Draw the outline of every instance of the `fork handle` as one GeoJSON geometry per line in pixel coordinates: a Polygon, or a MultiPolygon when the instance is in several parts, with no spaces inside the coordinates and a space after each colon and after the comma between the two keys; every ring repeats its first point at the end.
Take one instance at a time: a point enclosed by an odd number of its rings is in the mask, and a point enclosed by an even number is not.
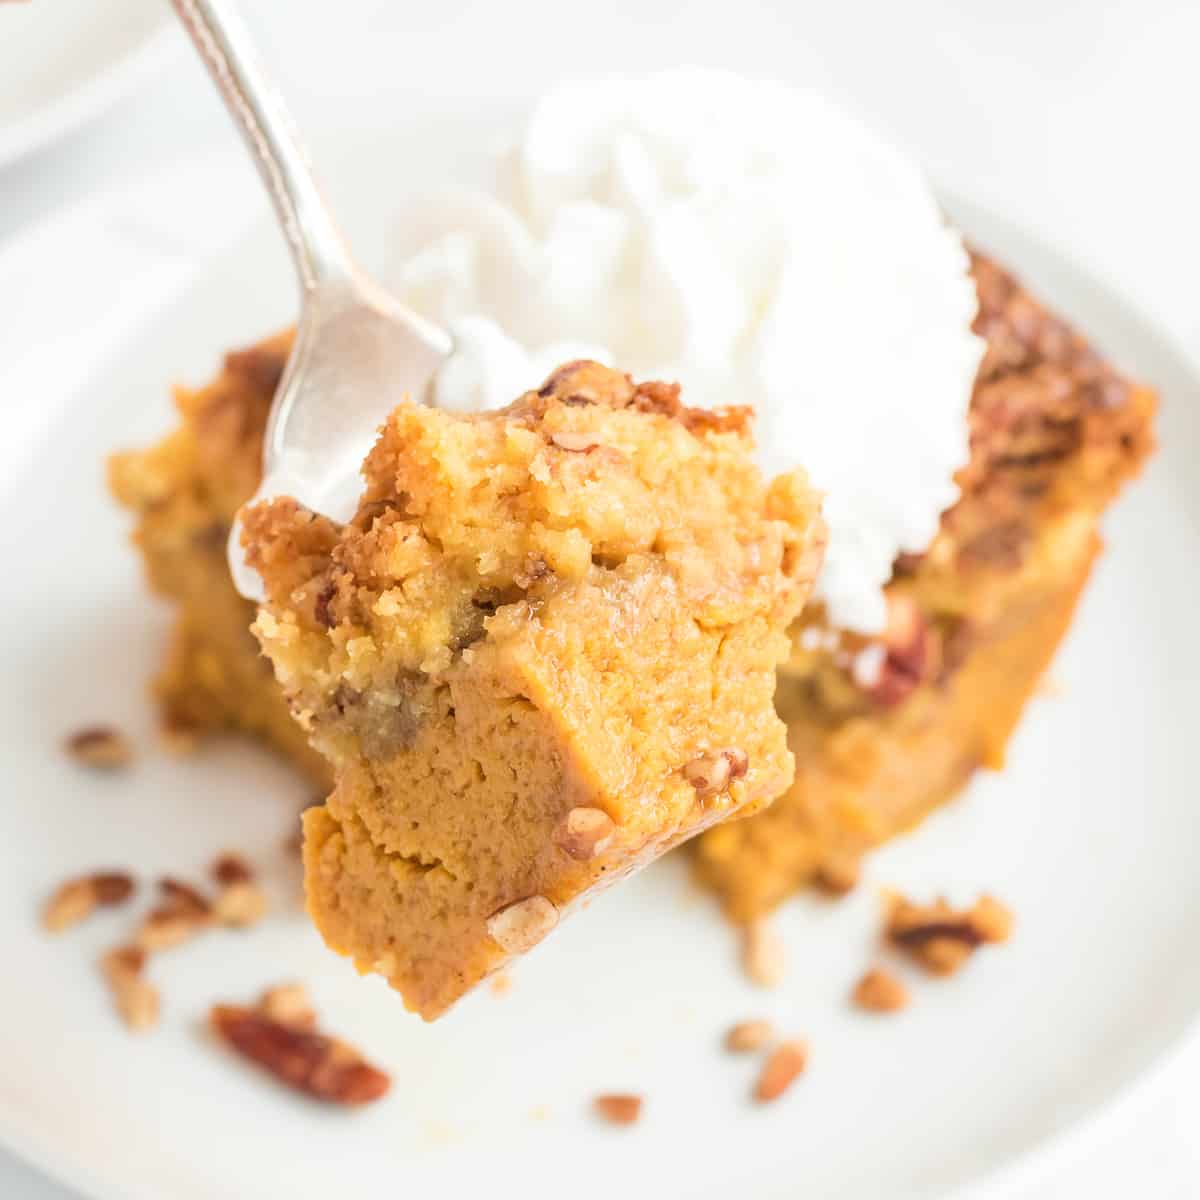
{"type": "Polygon", "coordinates": [[[293,123],[281,97],[263,69],[250,35],[233,0],[170,0],[201,57],[247,145],[274,204],[304,291],[309,292],[325,281],[350,277],[355,272],[349,254],[315,181],[307,154],[294,133],[293,123]]]}

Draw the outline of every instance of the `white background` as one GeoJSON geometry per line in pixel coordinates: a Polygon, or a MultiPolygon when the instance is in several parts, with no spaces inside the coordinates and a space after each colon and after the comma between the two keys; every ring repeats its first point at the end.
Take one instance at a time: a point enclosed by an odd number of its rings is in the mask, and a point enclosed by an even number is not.
{"type": "MultiPolygon", "coordinates": [[[[511,64],[514,93],[577,72],[637,70],[694,61],[787,78],[823,89],[910,148],[938,180],[1033,229],[1110,281],[1181,341],[1200,346],[1200,233],[1200,4],[1188,0],[843,0],[839,3],[678,0],[608,3],[458,0],[418,5],[409,0],[247,0],[301,127],[334,128],[366,107],[423,94],[430,103],[468,101],[474,94],[472,63],[501,56],[511,64]],[[432,61],[423,43],[453,27],[462,45],[455,62],[432,61]]],[[[182,49],[169,67],[97,123],[0,172],[0,244],[61,205],[203,147],[229,145],[231,130],[205,78],[182,49]]],[[[1194,1046],[1103,1127],[1105,1133],[1065,1159],[1052,1181],[1020,1198],[1139,1196],[1170,1199],[1200,1196],[1200,1048],[1194,1046]]],[[[17,1200],[65,1200],[70,1195],[0,1153],[0,1196],[17,1200]]]]}

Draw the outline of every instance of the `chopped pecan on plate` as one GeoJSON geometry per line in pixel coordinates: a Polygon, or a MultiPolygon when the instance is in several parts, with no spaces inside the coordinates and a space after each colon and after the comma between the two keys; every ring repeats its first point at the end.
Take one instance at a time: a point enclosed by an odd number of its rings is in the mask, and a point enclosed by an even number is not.
{"type": "Polygon", "coordinates": [[[325,1102],[350,1107],[360,1106],[379,1099],[390,1089],[390,1076],[368,1062],[355,1048],[312,1027],[311,1011],[299,1002],[303,998],[294,991],[283,997],[280,989],[269,989],[257,1006],[217,1004],[210,1011],[210,1025],[220,1040],[242,1057],[258,1065],[288,1087],[325,1102]]]}
{"type": "Polygon", "coordinates": [[[903,982],[886,969],[877,967],[869,970],[860,978],[852,993],[852,1001],[858,1007],[866,1011],[877,1013],[888,1013],[895,1012],[907,1007],[910,998],[909,993],[903,982]]]}
{"type": "Polygon", "coordinates": [[[114,906],[124,903],[134,894],[135,886],[133,878],[125,872],[101,871],[73,878],[62,883],[51,896],[43,910],[42,925],[48,932],[60,932],[84,920],[98,908],[114,906]]]}
{"type": "Polygon", "coordinates": [[[105,726],[92,726],[77,730],[66,739],[66,751],[81,764],[103,770],[115,770],[127,766],[133,759],[133,748],[127,737],[117,729],[105,726]]]}
{"type": "Polygon", "coordinates": [[[981,944],[1006,942],[1011,935],[1013,920],[1011,912],[1001,903],[988,895],[981,896],[969,909],[956,910],[942,897],[926,905],[917,904],[899,895],[892,895],[888,901],[884,933],[888,941],[907,952],[920,965],[931,974],[948,975],[958,970],[981,944]]]}
{"type": "Polygon", "coordinates": [[[807,1043],[799,1040],[787,1040],[778,1044],[767,1057],[754,1088],[754,1099],[761,1103],[771,1102],[782,1096],[805,1070],[808,1059],[807,1043]]]}
{"type": "Polygon", "coordinates": [[[160,996],[157,988],[144,977],[144,969],[146,958],[145,951],[134,945],[125,945],[114,948],[104,955],[100,962],[100,968],[110,988],[117,1011],[129,1029],[137,1033],[152,1028],[157,1024],[160,1010],[160,996]]]}
{"type": "Polygon", "coordinates": [[[640,1117],[643,1105],[643,1098],[635,1094],[614,1094],[598,1095],[594,1101],[594,1108],[598,1116],[609,1123],[617,1125],[630,1125],[636,1123],[640,1117]]]}

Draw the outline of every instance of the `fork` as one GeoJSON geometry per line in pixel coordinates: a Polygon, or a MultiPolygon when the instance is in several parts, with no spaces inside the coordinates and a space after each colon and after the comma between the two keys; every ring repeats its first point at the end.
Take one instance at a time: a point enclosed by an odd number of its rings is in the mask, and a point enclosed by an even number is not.
{"type": "MultiPolygon", "coordinates": [[[[262,68],[249,33],[232,0],[170,0],[249,148],[273,203],[299,279],[302,305],[293,347],[271,408],[263,445],[263,479],[254,500],[287,494],[316,511],[344,521],[351,515],[358,491],[358,470],[382,419],[404,396],[425,400],[434,372],[452,349],[451,336],[390,296],[355,264],[319,189],[284,102],[262,68]]],[[[230,569],[240,593],[261,600],[261,579],[243,561],[238,520],[227,544],[230,569]]]]}

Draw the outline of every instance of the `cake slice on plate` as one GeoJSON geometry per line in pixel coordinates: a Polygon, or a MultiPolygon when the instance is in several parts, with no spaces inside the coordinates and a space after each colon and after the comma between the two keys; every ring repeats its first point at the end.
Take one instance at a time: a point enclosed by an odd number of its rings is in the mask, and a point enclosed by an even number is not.
{"type": "Polygon", "coordinates": [[[204,387],[175,389],[179,426],[151,448],[116,453],[109,461],[109,486],[116,498],[138,517],[134,540],[142,556],[151,588],[174,604],[174,624],[165,661],[152,686],[164,731],[178,744],[221,731],[241,731],[265,740],[303,768],[322,789],[328,782],[327,766],[296,725],[249,628],[255,609],[234,588],[227,563],[227,544],[234,516],[255,492],[261,479],[263,438],[269,410],[293,339],[288,331],[227,355],[217,376],[204,387]]]}
{"type": "Polygon", "coordinates": [[[987,343],[969,410],[970,461],[957,477],[962,498],[943,515],[937,536],[924,555],[901,557],[886,590],[889,622],[881,637],[865,637],[834,628],[814,603],[793,629],[793,654],[781,672],[777,701],[798,763],[795,783],[764,815],[707,833],[697,846],[698,877],[717,892],[728,915],[740,922],[753,920],[814,880],[838,891],[852,884],[864,852],[914,825],[958,792],[978,767],[1001,768],[1006,744],[1069,624],[1101,545],[1098,524],[1104,510],[1153,450],[1154,392],[1123,377],[1073,329],[1031,297],[1010,274],[985,257],[974,255],[971,268],[980,302],[974,329],[987,343]]]}

